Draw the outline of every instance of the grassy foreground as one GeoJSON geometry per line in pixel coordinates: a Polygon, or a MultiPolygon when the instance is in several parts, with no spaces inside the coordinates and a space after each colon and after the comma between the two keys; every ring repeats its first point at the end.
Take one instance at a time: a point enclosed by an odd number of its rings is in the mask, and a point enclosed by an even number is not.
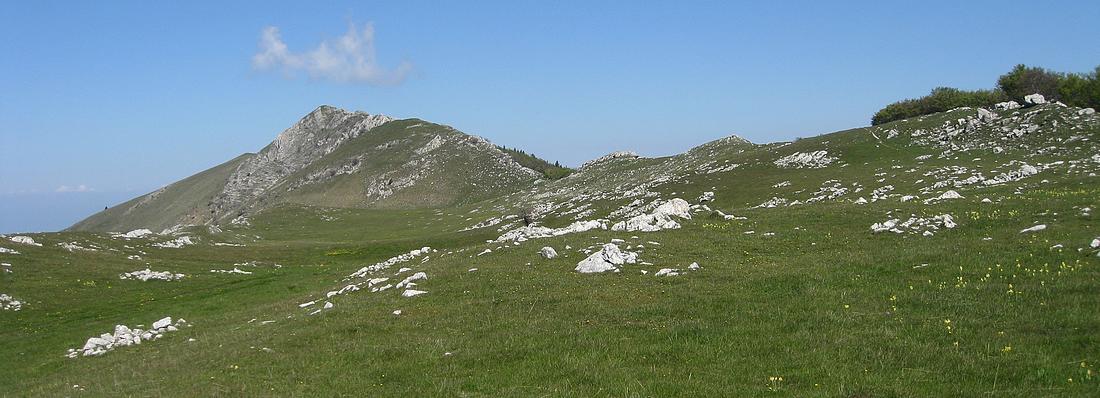
{"type": "Polygon", "coordinates": [[[330,235],[251,242],[244,247],[190,246],[180,249],[147,249],[149,266],[192,275],[179,282],[117,280],[117,274],[145,267],[114,252],[67,253],[51,245],[75,239],[125,251],[124,241],[76,233],[38,235],[42,248],[23,248],[3,282],[3,291],[29,301],[21,312],[0,312],[0,362],[8,364],[0,379],[7,396],[379,395],[646,396],[685,395],[908,396],[1089,396],[1100,392],[1094,363],[1100,359],[1100,300],[1096,257],[1084,251],[1081,231],[1097,234],[1093,219],[1074,214],[1100,194],[1096,188],[1064,187],[1046,190],[967,212],[973,203],[954,204],[961,228],[930,237],[869,234],[866,226],[877,221],[886,206],[835,204],[790,209],[745,211],[749,220],[729,221],[703,217],[677,231],[642,234],[601,231],[533,241],[478,257],[482,238],[447,233],[424,239],[413,229],[370,227],[436,217],[433,211],[395,215],[347,213],[331,224],[388,237],[340,240],[341,229],[302,222],[304,209],[289,209],[258,222],[251,233],[295,219],[313,231],[335,231],[330,235]],[[357,292],[340,298],[335,309],[311,316],[296,306],[331,288],[359,267],[424,244],[441,249],[475,246],[471,251],[431,260],[418,268],[431,276],[419,286],[431,293],[410,299],[393,294],[357,292]],[[195,326],[139,346],[123,347],[100,357],[67,359],[64,351],[118,324],[147,324],[166,315],[185,318],[195,326]],[[581,275],[570,272],[583,255],[574,250],[614,238],[647,245],[640,257],[658,266],[632,265],[619,274],[581,275]],[[251,275],[209,274],[245,261],[278,262],[282,267],[258,265],[251,275]],[[1021,220],[1057,219],[1059,225],[1035,235],[1020,235],[1021,220]],[[681,267],[696,260],[704,269],[676,277],[653,277],[657,266],[681,267]],[[535,253],[543,245],[555,246],[566,255],[550,261],[535,253]]]}

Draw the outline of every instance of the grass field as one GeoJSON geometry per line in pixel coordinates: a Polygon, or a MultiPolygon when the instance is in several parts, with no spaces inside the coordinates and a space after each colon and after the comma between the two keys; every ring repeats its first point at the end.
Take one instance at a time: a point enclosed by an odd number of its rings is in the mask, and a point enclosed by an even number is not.
{"type": "MultiPolygon", "coordinates": [[[[0,278],[0,291],[26,302],[20,312],[0,311],[0,396],[780,396],[881,397],[974,396],[1100,396],[1100,258],[1089,244],[1100,232],[1093,209],[1100,207],[1100,161],[1089,163],[1096,141],[1074,139],[1057,151],[1042,151],[1049,141],[1098,136],[1095,123],[1084,129],[1063,126],[1032,138],[1036,144],[999,152],[982,148],[914,161],[920,155],[946,153],[907,138],[910,131],[931,128],[958,117],[957,113],[806,139],[789,145],[721,145],[672,158],[612,161],[545,184],[529,193],[453,207],[404,210],[343,209],[285,204],[252,217],[250,226],[229,227],[214,234],[199,226],[185,232],[198,243],[178,249],[151,246],[172,237],[126,240],[97,233],[69,232],[31,235],[42,247],[0,242],[22,254],[0,254],[13,270],[0,278]],[[655,232],[589,231],[516,243],[496,241],[500,226],[460,231],[485,219],[511,214],[535,198],[557,202],[599,187],[629,186],[671,169],[681,174],[648,188],[663,198],[681,197],[694,204],[702,191],[716,192],[708,207],[745,218],[728,219],[700,209],[678,229],[655,232]],[[66,351],[118,325],[147,325],[165,316],[184,318],[194,326],[136,346],[122,347],[98,357],[65,358],[66,351]],[[925,204],[921,188],[943,179],[941,170],[962,165],[991,177],[1018,166],[1013,160],[1046,165],[1039,174],[1008,183],[960,187],[961,199],[925,204]],[[356,280],[346,278],[358,269],[426,245],[436,251],[375,273],[395,282],[419,270],[429,277],[416,283],[427,294],[405,298],[395,289],[324,296],[356,280]],[[616,239],[650,265],[626,264],[619,273],[581,274],[572,271],[585,252],[616,239]],[[871,225],[891,218],[928,217],[949,213],[958,226],[933,233],[871,233],[871,225]],[[772,161],[791,152],[827,149],[838,161],[821,169],[781,169],[772,161]],[[862,190],[807,205],[755,208],[772,197],[804,200],[834,180],[862,190]],[[146,268],[189,275],[177,282],[120,280],[118,274],[146,268]],[[853,201],[886,184],[896,187],[891,197],[861,205],[853,201]],[[658,268],[684,268],[694,261],[702,268],[671,277],[653,276],[658,268]],[[64,241],[98,250],[68,252],[57,245],[64,241]],[[561,256],[546,260],[537,253],[542,246],[554,247],[561,256]],[[216,274],[209,271],[236,267],[253,274],[216,274]],[[899,128],[903,136],[887,141],[884,131],[899,128]],[[1032,233],[1019,232],[1038,223],[1048,228],[1032,233]],[[310,316],[326,300],[334,306],[310,316]],[[740,167],[706,172],[733,162],[740,167]],[[921,197],[901,202],[903,193],[921,197]]],[[[601,218],[630,200],[609,188],[589,202],[601,218]]],[[[563,207],[545,214],[540,221],[559,228],[576,218],[563,207]]]]}

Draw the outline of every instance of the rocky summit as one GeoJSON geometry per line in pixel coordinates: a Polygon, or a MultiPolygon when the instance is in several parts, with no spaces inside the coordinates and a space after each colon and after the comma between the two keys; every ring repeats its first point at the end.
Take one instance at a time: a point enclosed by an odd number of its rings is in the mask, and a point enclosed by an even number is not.
{"type": "Polygon", "coordinates": [[[144,229],[171,231],[185,226],[202,225],[214,226],[247,223],[250,215],[280,204],[290,203],[357,208],[409,208],[459,204],[475,199],[510,193],[535,180],[539,173],[521,165],[508,154],[482,138],[465,134],[446,126],[415,120],[395,120],[387,116],[347,111],[329,106],[321,106],[281,133],[268,145],[256,153],[244,154],[220,165],[96,214],[72,226],[73,231],[122,231],[144,229]]]}

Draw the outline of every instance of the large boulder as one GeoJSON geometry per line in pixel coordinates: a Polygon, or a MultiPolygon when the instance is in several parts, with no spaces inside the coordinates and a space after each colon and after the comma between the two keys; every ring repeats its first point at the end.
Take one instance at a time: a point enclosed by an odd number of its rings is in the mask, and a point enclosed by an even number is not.
{"type": "Polygon", "coordinates": [[[1031,94],[1024,97],[1024,101],[1029,104],[1036,105],[1044,104],[1047,102],[1044,96],[1040,94],[1036,93],[1035,94],[1031,94]]]}
{"type": "Polygon", "coordinates": [[[154,330],[159,329],[165,328],[170,325],[171,325],[172,321],[172,317],[165,317],[157,321],[152,324],[152,327],[154,330]]]}
{"type": "Polygon", "coordinates": [[[608,243],[603,246],[601,250],[592,254],[588,257],[578,263],[575,271],[581,273],[599,273],[611,271],[617,272],[620,265],[625,264],[632,264],[637,262],[637,254],[632,252],[627,252],[620,250],[618,246],[612,243],[608,243]]]}

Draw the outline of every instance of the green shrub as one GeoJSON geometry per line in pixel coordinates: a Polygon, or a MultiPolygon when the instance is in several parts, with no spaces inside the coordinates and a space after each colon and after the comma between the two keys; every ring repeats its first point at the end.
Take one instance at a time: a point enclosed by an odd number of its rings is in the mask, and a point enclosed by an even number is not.
{"type": "Polygon", "coordinates": [[[572,169],[566,167],[562,167],[558,162],[551,163],[519,149],[509,148],[502,146],[496,146],[501,150],[512,157],[518,163],[523,166],[542,173],[544,178],[553,180],[562,178],[572,173],[572,169]]]}
{"type": "Polygon", "coordinates": [[[997,78],[997,89],[968,91],[945,87],[934,88],[929,95],[915,99],[908,99],[890,104],[878,111],[872,118],[872,126],[893,121],[940,112],[960,107],[989,107],[999,102],[1013,100],[1022,103],[1025,96],[1038,93],[1042,95],[1049,101],[1060,101],[1070,106],[1100,108],[1100,66],[1090,73],[1081,74],[1053,72],[1040,67],[1031,67],[1021,64],[1015,66],[1011,71],[997,78]]]}
{"type": "Polygon", "coordinates": [[[1012,99],[1018,102],[1023,102],[1023,98],[1028,95],[1037,93],[1042,95],[1050,101],[1056,101],[1061,99],[1059,87],[1064,75],[1056,72],[1050,71],[1040,67],[1029,67],[1019,63],[1011,71],[999,77],[997,84],[1000,89],[1012,99]]]}
{"type": "Polygon", "coordinates": [[[986,107],[1005,101],[1009,98],[1000,90],[983,90],[969,91],[946,87],[939,87],[932,90],[929,95],[915,99],[908,99],[890,104],[877,112],[872,118],[872,126],[898,120],[950,110],[955,108],[967,106],[972,107],[986,107]]]}
{"type": "Polygon", "coordinates": [[[1058,89],[1061,100],[1068,105],[1080,107],[1085,107],[1100,108],[1100,65],[1093,72],[1086,74],[1068,74],[1062,77],[1058,89]]]}

